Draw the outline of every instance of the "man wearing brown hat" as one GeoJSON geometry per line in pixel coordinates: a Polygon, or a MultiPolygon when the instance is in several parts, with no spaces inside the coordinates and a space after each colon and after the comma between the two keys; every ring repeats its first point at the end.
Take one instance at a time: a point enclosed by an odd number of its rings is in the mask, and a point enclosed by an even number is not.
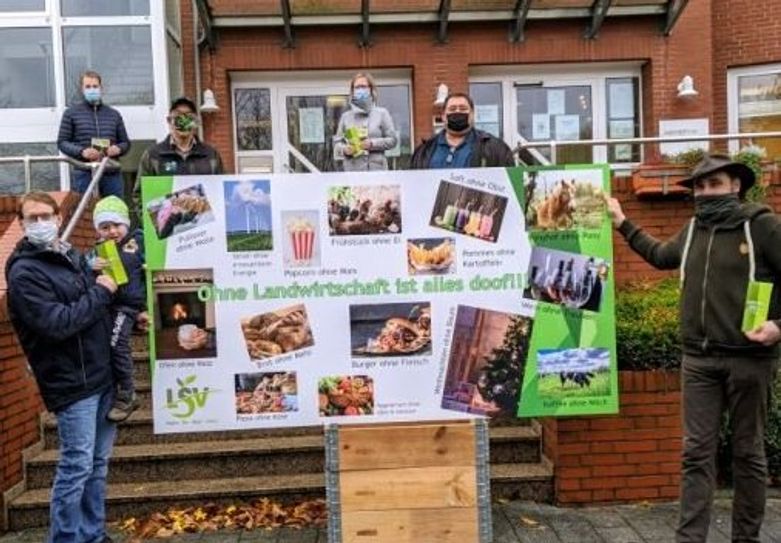
{"type": "Polygon", "coordinates": [[[704,158],[681,184],[693,189],[695,217],[667,242],[657,240],[629,221],[616,199],[607,199],[608,211],[614,224],[633,250],[658,269],[680,269],[681,286],[680,325],[683,347],[682,376],[684,433],[680,517],[676,542],[706,542],[716,475],[716,457],[721,418],[724,410],[728,410],[732,433],[734,488],[732,542],[758,542],[764,514],[767,472],[764,442],[769,392],[778,366],[781,320],[781,222],[768,207],[741,201],[755,181],[753,170],[724,156],[711,155],[704,158]],[[768,319],[748,332],[741,331],[749,281],[773,283],[768,319]]]}

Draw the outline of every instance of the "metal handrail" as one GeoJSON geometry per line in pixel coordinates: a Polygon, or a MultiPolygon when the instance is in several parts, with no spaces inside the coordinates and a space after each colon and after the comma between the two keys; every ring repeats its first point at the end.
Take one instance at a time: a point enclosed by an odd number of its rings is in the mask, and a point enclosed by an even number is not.
{"type": "MultiPolygon", "coordinates": [[[[55,162],[66,163],[80,169],[92,169],[93,173],[100,167],[101,163],[95,162],[87,163],[65,155],[36,156],[26,155],[18,156],[0,157],[0,164],[21,162],[24,166],[25,178],[25,192],[30,192],[32,189],[32,179],[31,164],[37,162],[55,162]]],[[[119,168],[120,166],[119,162],[110,159],[106,156],[104,160],[108,159],[108,166],[119,168]]]]}
{"type": "Polygon", "coordinates": [[[574,140],[551,140],[538,142],[522,141],[516,146],[516,154],[524,149],[549,148],[551,154],[550,163],[557,164],[557,148],[563,146],[610,146],[626,144],[667,143],[702,141],[714,141],[752,139],[781,138],[781,131],[773,131],[771,132],[758,132],[731,134],[713,134],[690,136],[645,137],[608,139],[574,140]]]}
{"type": "Polygon", "coordinates": [[[120,163],[106,156],[99,162],[83,162],[68,156],[35,156],[26,155],[10,157],[0,157],[0,164],[22,162],[25,169],[25,192],[31,192],[31,163],[36,162],[58,162],[67,163],[81,169],[92,169],[92,177],[90,183],[85,191],[81,196],[79,203],[60,237],[61,241],[67,242],[86,208],[90,198],[95,190],[107,167],[120,168],[120,163]]]}
{"type": "Polygon", "coordinates": [[[106,168],[110,163],[118,165],[120,164],[106,156],[98,163],[88,163],[93,170],[90,183],[85,191],[81,196],[79,203],[60,237],[61,241],[67,242],[86,208],[89,200],[91,196],[97,187],[99,182],[103,175],[106,168]]]}

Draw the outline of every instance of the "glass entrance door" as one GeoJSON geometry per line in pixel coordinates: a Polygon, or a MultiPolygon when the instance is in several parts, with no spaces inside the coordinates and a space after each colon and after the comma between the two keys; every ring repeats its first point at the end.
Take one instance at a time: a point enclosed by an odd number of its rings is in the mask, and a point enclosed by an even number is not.
{"type": "MultiPolygon", "coordinates": [[[[233,82],[234,144],[238,173],[294,173],[341,171],[341,161],[334,159],[333,144],[340,117],[349,106],[347,92],[352,73],[293,72],[272,74],[259,72],[236,74],[233,82]]],[[[378,104],[390,111],[399,137],[399,145],[386,152],[390,169],[403,169],[407,167],[412,153],[411,92],[410,74],[405,71],[394,70],[374,73],[379,95],[378,104]]]]}
{"type": "MultiPolygon", "coordinates": [[[[287,147],[287,154],[284,158],[287,172],[304,173],[314,171],[313,167],[320,171],[341,171],[342,167],[340,162],[334,159],[333,138],[336,133],[341,115],[349,108],[348,97],[343,86],[325,89],[321,87],[312,89],[294,88],[280,88],[280,103],[284,103],[284,110],[285,119],[280,119],[287,136],[284,143],[287,147]]],[[[378,84],[378,105],[387,108],[391,115],[400,141],[395,148],[386,152],[390,169],[403,169],[407,167],[412,153],[412,144],[410,125],[410,88],[408,84],[378,84]]]]}
{"type": "Polygon", "coordinates": [[[334,159],[333,142],[341,115],[348,108],[347,95],[339,92],[323,93],[320,89],[318,94],[305,93],[300,89],[283,89],[284,109],[287,155],[285,161],[287,172],[304,173],[315,171],[327,172],[341,169],[334,159]]]}
{"type": "MultiPolygon", "coordinates": [[[[593,138],[593,118],[591,85],[552,86],[548,87],[519,85],[516,90],[517,124],[518,134],[523,138],[530,141],[567,140],[587,140],[593,138]]],[[[557,149],[557,164],[576,163],[591,163],[593,158],[591,146],[562,146],[557,149]]],[[[549,148],[539,149],[547,159],[551,159],[549,148]]]]}

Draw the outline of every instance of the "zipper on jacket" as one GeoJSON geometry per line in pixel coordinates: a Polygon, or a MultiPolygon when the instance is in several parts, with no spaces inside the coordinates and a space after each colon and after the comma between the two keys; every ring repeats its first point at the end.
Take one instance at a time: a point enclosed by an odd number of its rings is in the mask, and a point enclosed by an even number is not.
{"type": "Polygon", "coordinates": [[[704,338],[702,344],[702,348],[703,352],[707,352],[708,344],[708,338],[705,325],[706,303],[706,297],[709,269],[712,245],[715,235],[716,227],[713,227],[711,230],[706,253],[706,259],[702,287],[701,314],[701,325],[704,338]]]}
{"type": "Polygon", "coordinates": [[[87,387],[87,380],[84,360],[84,356],[81,336],[80,333],[76,335],[77,337],[79,349],[80,362],[81,366],[83,381],[85,390],[87,387]]]}
{"type": "Polygon", "coordinates": [[[99,119],[98,121],[97,110],[97,105],[93,106],[93,114],[95,122],[96,128],[96,137],[100,139],[99,119]]]}

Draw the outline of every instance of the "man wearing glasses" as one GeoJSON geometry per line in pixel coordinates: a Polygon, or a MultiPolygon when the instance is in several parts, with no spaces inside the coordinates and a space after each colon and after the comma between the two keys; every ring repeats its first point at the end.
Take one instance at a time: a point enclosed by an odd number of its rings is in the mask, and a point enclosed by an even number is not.
{"type": "Polygon", "coordinates": [[[469,95],[462,93],[453,93],[448,96],[444,104],[445,129],[422,143],[416,148],[411,161],[411,169],[469,168],[480,167],[508,167],[516,165],[512,151],[505,142],[484,131],[474,128],[474,103],[469,95]]]}
{"type": "Polygon", "coordinates": [[[7,300],[10,319],[35,378],[46,408],[56,415],[59,444],[59,457],[51,494],[49,542],[81,542],[110,543],[111,539],[106,535],[105,518],[106,479],[116,428],[106,417],[113,400],[113,377],[109,363],[111,324],[109,309],[117,285],[108,275],[94,278],[80,255],[58,239],[61,218],[58,204],[45,192],[31,192],[21,198],[19,214],[25,234],[6,263],[7,300]]]}
{"type": "Polygon", "coordinates": [[[199,119],[194,102],[184,96],[173,101],[166,119],[168,124],[169,134],[164,140],[148,148],[141,157],[133,193],[133,206],[136,213],[140,211],[140,200],[141,178],[147,176],[202,175],[217,175],[223,173],[223,164],[220,156],[216,149],[197,138],[199,119]]]}

